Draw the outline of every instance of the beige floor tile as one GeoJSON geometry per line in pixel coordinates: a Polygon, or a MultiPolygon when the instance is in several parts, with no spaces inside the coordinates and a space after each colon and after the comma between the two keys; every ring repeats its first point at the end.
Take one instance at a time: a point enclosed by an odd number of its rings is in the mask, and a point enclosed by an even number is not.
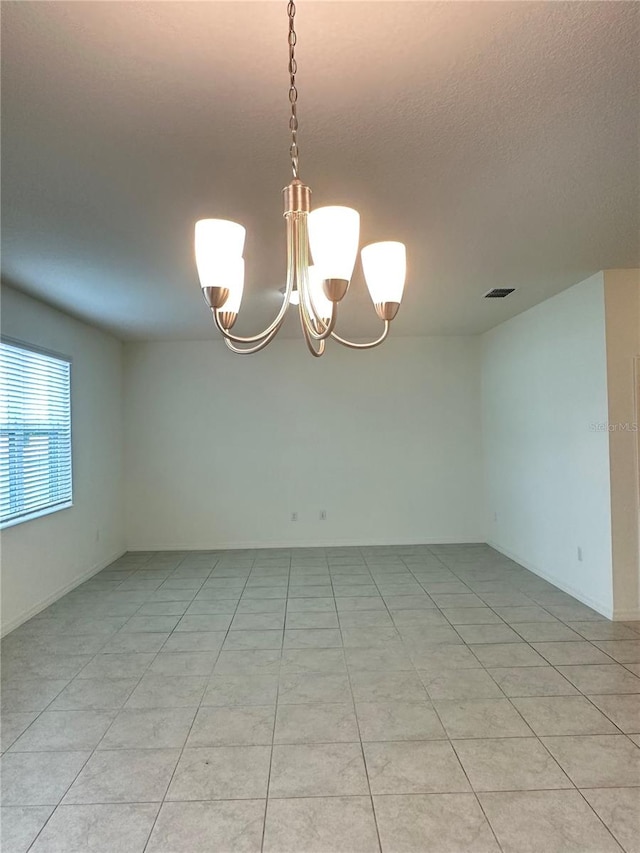
{"type": "Polygon", "coordinates": [[[373,794],[404,794],[458,792],[470,791],[470,786],[451,745],[448,741],[405,742],[365,743],[364,748],[365,757],[370,786],[373,794]]]}
{"type": "Polygon", "coordinates": [[[13,806],[0,808],[0,849],[9,853],[26,853],[34,840],[50,816],[53,810],[52,806],[13,806]]]}
{"type": "Polygon", "coordinates": [[[238,613],[233,619],[231,626],[231,630],[282,630],[285,625],[285,618],[283,613],[271,613],[249,614],[238,613]]]}
{"type": "Polygon", "coordinates": [[[215,632],[226,631],[230,625],[233,618],[227,614],[186,614],[180,620],[175,627],[175,632],[215,632]]]}
{"type": "Polygon", "coordinates": [[[636,640],[594,641],[594,645],[611,657],[614,660],[620,663],[640,663],[640,637],[636,640]]]}
{"type": "Polygon", "coordinates": [[[436,673],[425,671],[420,672],[421,678],[431,700],[446,700],[484,698],[501,698],[503,693],[496,683],[484,669],[471,669],[467,670],[449,670],[436,673]]]}
{"type": "Polygon", "coordinates": [[[200,802],[165,802],[162,806],[146,849],[146,853],[260,853],[264,821],[265,805],[264,800],[239,800],[235,801],[200,802]]]}
{"type": "Polygon", "coordinates": [[[529,791],[506,793],[480,793],[479,799],[505,853],[587,853],[620,853],[619,847],[595,814],[577,791],[529,791]]]}
{"type": "Polygon", "coordinates": [[[134,678],[139,679],[154,661],[155,653],[138,653],[122,654],[112,653],[110,654],[100,654],[93,658],[77,675],[76,679],[85,679],[134,678]]]}
{"type": "Polygon", "coordinates": [[[201,701],[207,682],[206,676],[165,676],[152,673],[146,673],[125,704],[127,708],[164,708],[197,707],[201,701]]]}
{"type": "Polygon", "coordinates": [[[267,810],[264,845],[264,853],[341,853],[377,853],[380,849],[370,797],[351,796],[347,797],[323,797],[284,799],[270,799],[267,810]]]}
{"type": "Polygon", "coordinates": [[[551,622],[539,621],[540,622],[522,623],[517,623],[513,627],[522,638],[528,642],[571,641],[579,642],[583,638],[579,634],[560,622],[556,621],[551,622]]]}
{"type": "Polygon", "coordinates": [[[265,705],[275,705],[278,693],[278,675],[237,675],[214,675],[210,679],[202,701],[202,706],[265,705]]]}
{"type": "Polygon", "coordinates": [[[265,798],[267,791],[271,748],[267,746],[237,746],[233,747],[203,748],[185,749],[178,763],[166,797],[170,801],[231,800],[265,798]]]}
{"type": "Polygon", "coordinates": [[[278,673],[281,665],[281,652],[278,648],[268,650],[228,651],[221,651],[214,667],[214,675],[229,675],[236,676],[240,675],[251,676],[256,675],[261,676],[278,673]]]}
{"type": "Polygon", "coordinates": [[[407,671],[385,672],[357,670],[351,674],[351,687],[356,702],[399,701],[427,701],[427,696],[424,685],[415,671],[407,671]]]}
{"type": "Polygon", "coordinates": [[[274,727],[275,705],[235,706],[201,707],[197,713],[187,741],[187,747],[205,747],[255,745],[268,745],[272,743],[274,727]]]}
{"type": "Polygon", "coordinates": [[[342,648],[342,639],[340,630],[338,628],[326,629],[312,629],[308,628],[300,629],[293,629],[287,628],[284,633],[284,649],[337,648],[342,648]]]}
{"type": "Polygon", "coordinates": [[[499,848],[475,796],[471,794],[437,794],[433,795],[398,795],[374,797],[374,807],[382,844],[382,853],[424,853],[431,850],[441,853],[499,853],[499,848]]]}
{"type": "Polygon", "coordinates": [[[508,699],[466,699],[449,701],[442,700],[434,702],[434,706],[443,724],[447,734],[452,739],[467,738],[527,737],[533,735],[531,730],[508,699]]]}
{"type": "Polygon", "coordinates": [[[3,806],[57,805],[90,756],[89,751],[73,751],[75,752],[6,753],[0,761],[0,783],[3,806]]]}
{"type": "Polygon", "coordinates": [[[210,676],[218,656],[215,652],[160,652],[149,667],[149,674],[168,676],[210,676]]]}
{"type": "Polygon", "coordinates": [[[532,643],[534,647],[546,661],[553,665],[608,664],[612,662],[611,658],[591,643],[586,641],[574,642],[548,642],[532,643]]]}
{"type": "Polygon", "coordinates": [[[578,695],[578,691],[564,676],[551,666],[542,666],[538,667],[516,667],[494,668],[488,669],[489,673],[507,697],[556,696],[578,695]]]}
{"type": "Polygon", "coordinates": [[[503,738],[499,739],[466,740],[454,741],[454,748],[475,791],[505,791],[572,788],[572,783],[537,738],[503,738]]]}
{"type": "Polygon", "coordinates": [[[640,749],[623,735],[596,735],[588,736],[542,737],[543,742],[578,788],[595,787],[617,787],[640,786],[640,749]]]}
{"type": "MultiPolygon", "coordinates": [[[[329,611],[309,612],[287,612],[286,621],[286,629],[331,629],[339,627],[338,617],[335,610],[327,610],[329,611]]],[[[369,611],[362,611],[366,613],[369,611]]]]}
{"type": "Polygon", "coordinates": [[[32,752],[85,750],[95,748],[116,716],[116,711],[79,711],[45,711],[38,717],[11,747],[11,752],[32,752]]]}
{"type": "Polygon", "coordinates": [[[599,640],[635,640],[639,637],[633,629],[616,622],[601,621],[603,622],[570,622],[569,627],[577,632],[586,639],[594,641],[599,640]]]}
{"type": "Polygon", "coordinates": [[[640,788],[601,788],[582,790],[583,795],[597,814],[627,853],[640,853],[640,788]]]}
{"type": "Polygon", "coordinates": [[[579,689],[583,694],[640,694],[640,678],[622,666],[612,662],[611,665],[590,665],[562,666],[558,667],[559,671],[579,689]]]}
{"type": "Polygon", "coordinates": [[[165,632],[169,633],[174,630],[179,621],[179,616],[156,615],[154,616],[147,615],[145,616],[135,616],[131,617],[121,630],[123,633],[138,632],[165,632]]]}
{"type": "Polygon", "coordinates": [[[305,673],[289,674],[285,673],[280,676],[278,692],[278,700],[284,704],[333,703],[343,703],[352,701],[352,697],[349,676],[344,673],[305,673]]]}
{"type": "Polygon", "coordinates": [[[25,713],[2,713],[0,728],[1,750],[3,752],[7,750],[38,716],[37,712],[29,712],[25,713]]]}
{"type": "Polygon", "coordinates": [[[513,643],[523,642],[517,631],[505,624],[487,625],[469,625],[457,625],[457,631],[466,644],[490,644],[513,643]]]}
{"type": "Polygon", "coordinates": [[[591,701],[621,730],[626,733],[640,733],[640,694],[634,694],[610,695],[597,695],[590,697],[591,701]]]}
{"type": "Polygon", "coordinates": [[[495,606],[495,611],[502,619],[510,625],[515,625],[523,623],[557,623],[556,618],[543,608],[538,606],[495,606]]]}
{"type": "Polygon", "coordinates": [[[528,644],[524,642],[516,642],[512,643],[492,644],[482,644],[469,646],[484,667],[488,668],[501,667],[538,667],[545,664],[545,660],[528,644]]]}
{"type": "Polygon", "coordinates": [[[411,659],[417,669],[432,672],[440,672],[448,670],[477,669],[482,666],[477,657],[466,646],[459,644],[445,645],[436,645],[424,650],[411,650],[411,659]]]}
{"type": "Polygon", "coordinates": [[[429,701],[425,698],[424,702],[386,702],[356,703],[356,710],[362,741],[417,740],[438,739],[446,736],[441,724],[429,701]]]}
{"type": "Polygon", "coordinates": [[[63,800],[64,804],[74,804],[144,802],[159,802],[163,799],[180,755],[180,749],[140,749],[136,750],[112,750],[95,752],[79,774],[63,800]]]}
{"type": "Polygon", "coordinates": [[[453,626],[462,625],[503,624],[503,620],[494,611],[487,607],[476,607],[472,608],[443,608],[442,613],[453,626]]]}
{"type": "Polygon", "coordinates": [[[369,791],[363,758],[360,744],[340,743],[332,744],[277,745],[273,749],[269,796],[279,798],[317,796],[333,796],[366,795],[369,791]]]}
{"type": "Polygon", "coordinates": [[[285,675],[319,673],[347,673],[344,650],[336,648],[319,649],[287,649],[283,651],[280,667],[281,674],[285,675]]]}
{"type": "Polygon", "coordinates": [[[80,679],[76,678],[59,694],[48,708],[53,711],[80,710],[101,710],[118,709],[122,707],[138,683],[139,678],[125,679],[102,678],[90,679],[80,679]]]}
{"type": "Polygon", "coordinates": [[[223,644],[225,637],[225,631],[191,631],[193,632],[182,631],[171,634],[162,648],[162,652],[218,652],[223,644]]]}
{"type": "Polygon", "coordinates": [[[414,671],[415,667],[413,659],[405,645],[401,641],[381,648],[348,648],[344,650],[345,659],[350,672],[361,670],[376,671],[414,671]]]}
{"type": "Polygon", "coordinates": [[[58,807],[31,849],[32,853],[103,853],[107,850],[111,853],[142,853],[158,810],[158,804],[98,804],[96,805],[65,805],[58,807]]]}
{"type": "Polygon", "coordinates": [[[618,734],[616,727],[587,699],[581,696],[563,696],[561,697],[543,697],[513,698],[512,702],[537,735],[579,735],[602,734],[618,734]]]}
{"type": "MultiPolygon", "coordinates": [[[[16,713],[41,712],[52,702],[69,683],[68,679],[34,679],[11,679],[3,681],[1,698],[2,706],[2,716],[6,713],[16,713]]],[[[6,678],[6,673],[3,660],[3,677],[6,678]]]]}
{"type": "Polygon", "coordinates": [[[183,748],[195,715],[195,708],[163,708],[159,709],[122,709],[98,745],[98,749],[175,748],[183,748]]]}
{"type": "Polygon", "coordinates": [[[277,713],[274,742],[281,744],[316,743],[359,742],[359,732],[353,704],[296,704],[288,705],[279,703],[277,713]]]}
{"type": "Polygon", "coordinates": [[[115,635],[101,650],[101,654],[107,654],[114,653],[119,654],[146,653],[157,653],[167,640],[169,636],[167,632],[161,633],[150,633],[146,632],[134,633],[123,632],[115,635]]]}

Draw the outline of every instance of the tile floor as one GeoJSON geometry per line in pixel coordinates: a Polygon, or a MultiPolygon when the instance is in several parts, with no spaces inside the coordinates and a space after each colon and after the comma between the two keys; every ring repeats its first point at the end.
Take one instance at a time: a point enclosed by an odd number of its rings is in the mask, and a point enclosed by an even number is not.
{"type": "Polygon", "coordinates": [[[613,623],[484,545],[127,554],[8,636],[3,642],[2,853],[328,853],[604,853],[640,851],[640,623],[613,623]]]}

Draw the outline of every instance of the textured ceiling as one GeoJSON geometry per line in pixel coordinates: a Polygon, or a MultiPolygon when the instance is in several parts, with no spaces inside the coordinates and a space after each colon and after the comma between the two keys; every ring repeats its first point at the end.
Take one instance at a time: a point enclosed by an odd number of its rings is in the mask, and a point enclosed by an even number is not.
{"type": "MultiPolygon", "coordinates": [[[[600,269],[639,265],[640,5],[630,2],[318,2],[298,0],[301,177],[312,187],[314,204],[347,203],[362,213],[362,242],[397,238],[407,243],[409,268],[405,301],[392,332],[403,335],[479,333],[600,269]],[[481,299],[491,287],[517,288],[504,302],[481,299]]],[[[286,2],[58,2],[3,2],[3,275],[6,281],[127,338],[202,338],[213,333],[198,286],[192,256],[192,223],[203,215],[235,219],[247,225],[247,284],[238,333],[256,332],[276,312],[284,271],[284,236],[280,191],[288,180],[286,2]]],[[[340,332],[367,336],[378,327],[358,266],[352,288],[341,310],[340,332]]],[[[285,333],[299,334],[291,317],[285,333]]]]}

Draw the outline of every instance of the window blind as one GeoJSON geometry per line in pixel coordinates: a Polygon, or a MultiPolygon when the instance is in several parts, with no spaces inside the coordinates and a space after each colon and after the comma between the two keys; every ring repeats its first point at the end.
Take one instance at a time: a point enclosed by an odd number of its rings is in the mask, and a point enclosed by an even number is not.
{"type": "Polygon", "coordinates": [[[0,342],[0,524],[12,523],[71,505],[72,498],[72,478],[70,388],[70,361],[60,357],[55,357],[14,343],[0,342]]]}

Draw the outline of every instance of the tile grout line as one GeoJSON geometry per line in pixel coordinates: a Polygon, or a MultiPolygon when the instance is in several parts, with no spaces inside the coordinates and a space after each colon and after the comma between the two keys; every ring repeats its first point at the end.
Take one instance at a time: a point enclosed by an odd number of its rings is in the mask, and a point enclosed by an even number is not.
{"type": "MultiPolygon", "coordinates": [[[[345,661],[345,668],[351,694],[351,702],[358,732],[360,749],[365,774],[369,793],[369,800],[371,807],[377,838],[379,851],[382,851],[382,843],[379,825],[372,792],[369,771],[367,764],[362,737],[359,715],[357,709],[351,676],[351,671],[347,661],[346,656],[342,631],[342,624],[338,612],[332,573],[329,568],[330,583],[332,587],[338,622],[342,642],[343,654],[345,661]]],[[[369,571],[369,568],[365,558],[365,563],[369,571]]],[[[361,556],[362,556],[360,549],[358,549],[361,556]]]]}
{"type": "MultiPolygon", "coordinates": [[[[183,755],[197,717],[211,677],[224,642],[224,638],[218,650],[212,669],[211,673],[208,677],[192,720],[186,737],[166,786],[163,797],[159,803],[157,812],[148,834],[147,839],[142,849],[142,853],[147,850],[161,811],[166,801],[166,796],[170,788],[183,755]]],[[[221,558],[217,557],[213,567],[199,588],[198,592],[203,588],[206,582],[214,572],[221,558]]],[[[230,629],[233,617],[231,618],[225,637],[230,629]]],[[[165,644],[164,643],[158,653],[160,653],[165,644]]],[[[197,591],[196,593],[192,601],[197,597],[197,591]]],[[[167,639],[173,634],[173,630],[167,639]]],[[[246,581],[243,589],[246,587],[246,581]]]]}
{"type": "Polygon", "coordinates": [[[269,765],[266,784],[262,831],[260,847],[261,853],[264,849],[270,792],[271,775],[273,763],[273,757],[275,742],[275,735],[277,723],[280,686],[280,679],[282,656],[284,652],[284,641],[286,629],[286,622],[288,610],[289,592],[291,580],[291,557],[289,557],[289,567],[287,577],[287,589],[285,599],[285,609],[283,621],[282,638],[282,642],[276,689],[276,696],[273,723],[269,765]]]}

